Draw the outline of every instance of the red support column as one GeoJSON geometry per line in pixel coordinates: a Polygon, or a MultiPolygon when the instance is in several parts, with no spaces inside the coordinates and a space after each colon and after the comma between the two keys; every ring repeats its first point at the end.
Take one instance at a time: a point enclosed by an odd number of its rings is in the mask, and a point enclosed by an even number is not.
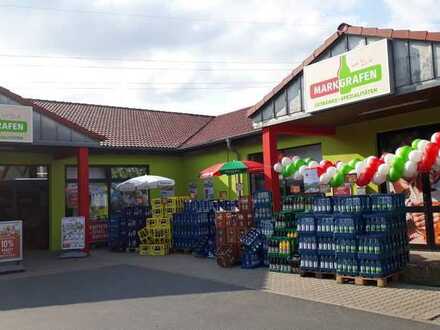
{"type": "Polygon", "coordinates": [[[264,172],[265,182],[265,188],[272,192],[273,202],[273,211],[281,211],[281,201],[280,186],[278,174],[274,171],[273,166],[278,160],[277,139],[277,135],[274,130],[270,127],[264,127],[263,130],[262,136],[264,172]]]}
{"type": "Polygon", "coordinates": [[[80,147],[77,151],[78,186],[79,206],[79,215],[85,217],[85,252],[89,253],[90,249],[89,242],[90,244],[89,211],[89,173],[88,148],[80,147]]]}

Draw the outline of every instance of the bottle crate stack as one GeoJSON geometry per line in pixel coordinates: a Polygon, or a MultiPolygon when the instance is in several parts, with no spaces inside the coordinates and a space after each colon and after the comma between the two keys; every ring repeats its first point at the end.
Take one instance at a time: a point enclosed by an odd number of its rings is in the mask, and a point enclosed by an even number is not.
{"type": "Polygon", "coordinates": [[[269,258],[269,270],[271,271],[289,273],[294,272],[297,267],[295,263],[295,255],[298,249],[296,215],[294,212],[288,211],[281,211],[275,215],[274,228],[273,234],[269,240],[268,244],[269,248],[268,254],[269,258]]]}
{"type": "Polygon", "coordinates": [[[140,241],[137,234],[140,229],[145,226],[145,219],[149,213],[149,207],[136,206],[134,207],[127,207],[120,211],[113,212],[109,220],[108,235],[108,248],[114,251],[134,251],[138,246],[140,241]]]}
{"type": "Polygon", "coordinates": [[[151,200],[152,208],[152,213],[153,217],[163,218],[164,217],[170,217],[176,213],[182,212],[186,201],[189,199],[185,196],[175,196],[177,197],[157,198],[151,200]]]}
{"type": "Polygon", "coordinates": [[[404,196],[397,194],[377,194],[368,196],[316,197],[312,204],[312,213],[305,213],[298,216],[299,248],[302,272],[333,273],[340,277],[350,277],[383,278],[399,272],[406,265],[408,258],[408,243],[406,223],[404,209],[404,196]]]}
{"type": "Polygon", "coordinates": [[[241,199],[239,202],[239,207],[238,211],[222,211],[216,212],[215,218],[216,232],[217,262],[221,267],[230,267],[240,262],[240,244],[241,246],[240,238],[244,236],[253,225],[251,201],[248,199],[241,199]]]}
{"type": "Polygon", "coordinates": [[[245,234],[240,238],[241,248],[241,267],[246,269],[255,268],[264,265],[264,250],[265,238],[258,229],[252,228],[245,234]]]}
{"type": "Polygon", "coordinates": [[[151,218],[147,218],[145,227],[138,231],[138,235],[141,242],[139,246],[139,254],[144,255],[163,256],[169,254],[169,251],[172,245],[171,226],[171,222],[169,217],[160,218],[156,217],[151,218]]]}
{"type": "Polygon", "coordinates": [[[258,191],[253,194],[253,200],[254,220],[255,226],[258,230],[264,237],[263,250],[263,263],[265,266],[269,266],[268,247],[268,243],[270,238],[273,234],[274,228],[273,209],[272,196],[271,192],[267,191],[258,191]]]}

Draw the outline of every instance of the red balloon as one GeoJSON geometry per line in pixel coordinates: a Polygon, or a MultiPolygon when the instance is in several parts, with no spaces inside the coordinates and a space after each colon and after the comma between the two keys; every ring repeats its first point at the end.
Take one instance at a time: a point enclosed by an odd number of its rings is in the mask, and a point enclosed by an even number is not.
{"type": "Polygon", "coordinates": [[[431,142],[436,144],[440,146],[440,132],[437,132],[433,134],[431,138],[431,142]]]}
{"type": "Polygon", "coordinates": [[[379,166],[384,163],[384,161],[376,157],[374,157],[369,163],[369,165],[364,168],[361,172],[357,180],[357,185],[360,186],[364,186],[371,182],[371,181],[379,166]]]}
{"type": "Polygon", "coordinates": [[[421,160],[418,165],[418,171],[422,173],[426,173],[430,171],[435,162],[439,152],[440,146],[440,145],[431,142],[426,144],[426,146],[421,160]]]}
{"type": "Polygon", "coordinates": [[[316,167],[317,169],[318,175],[319,177],[326,172],[326,168],[323,167],[325,166],[320,165],[316,167]]]}
{"type": "Polygon", "coordinates": [[[335,165],[333,164],[334,163],[328,160],[324,160],[323,162],[322,160],[322,164],[321,166],[326,170],[330,167],[335,165]]]}

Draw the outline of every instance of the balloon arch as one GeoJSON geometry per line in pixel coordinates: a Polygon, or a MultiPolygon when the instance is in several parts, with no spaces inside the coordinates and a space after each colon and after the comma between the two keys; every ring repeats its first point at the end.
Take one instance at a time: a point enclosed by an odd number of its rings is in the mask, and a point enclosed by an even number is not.
{"type": "Polygon", "coordinates": [[[417,139],[412,142],[411,146],[404,146],[397,149],[394,154],[390,153],[383,154],[380,158],[373,156],[363,159],[356,158],[347,163],[341,161],[334,163],[328,160],[322,160],[320,163],[310,158],[301,159],[298,155],[291,158],[287,157],[283,157],[280,162],[274,164],[274,170],[279,173],[281,178],[292,178],[296,180],[302,180],[306,168],[316,168],[320,179],[320,184],[329,184],[333,187],[341,186],[344,182],[345,175],[352,173],[357,173],[357,186],[367,186],[370,182],[379,185],[387,181],[393,182],[397,181],[401,178],[413,178],[419,173],[427,173],[433,170],[440,171],[440,131],[432,134],[431,141],[421,139],[417,139]]]}

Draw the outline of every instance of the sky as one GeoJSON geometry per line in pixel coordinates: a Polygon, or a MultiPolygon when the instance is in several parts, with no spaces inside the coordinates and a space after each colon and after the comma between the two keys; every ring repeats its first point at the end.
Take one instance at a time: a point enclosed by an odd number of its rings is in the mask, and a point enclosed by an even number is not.
{"type": "Polygon", "coordinates": [[[272,0],[88,0],[38,0],[6,1],[0,0],[0,85],[24,97],[120,106],[214,115],[225,113],[255,104],[329,36],[344,22],[354,25],[440,31],[440,19],[436,13],[440,0],[272,0]]]}

